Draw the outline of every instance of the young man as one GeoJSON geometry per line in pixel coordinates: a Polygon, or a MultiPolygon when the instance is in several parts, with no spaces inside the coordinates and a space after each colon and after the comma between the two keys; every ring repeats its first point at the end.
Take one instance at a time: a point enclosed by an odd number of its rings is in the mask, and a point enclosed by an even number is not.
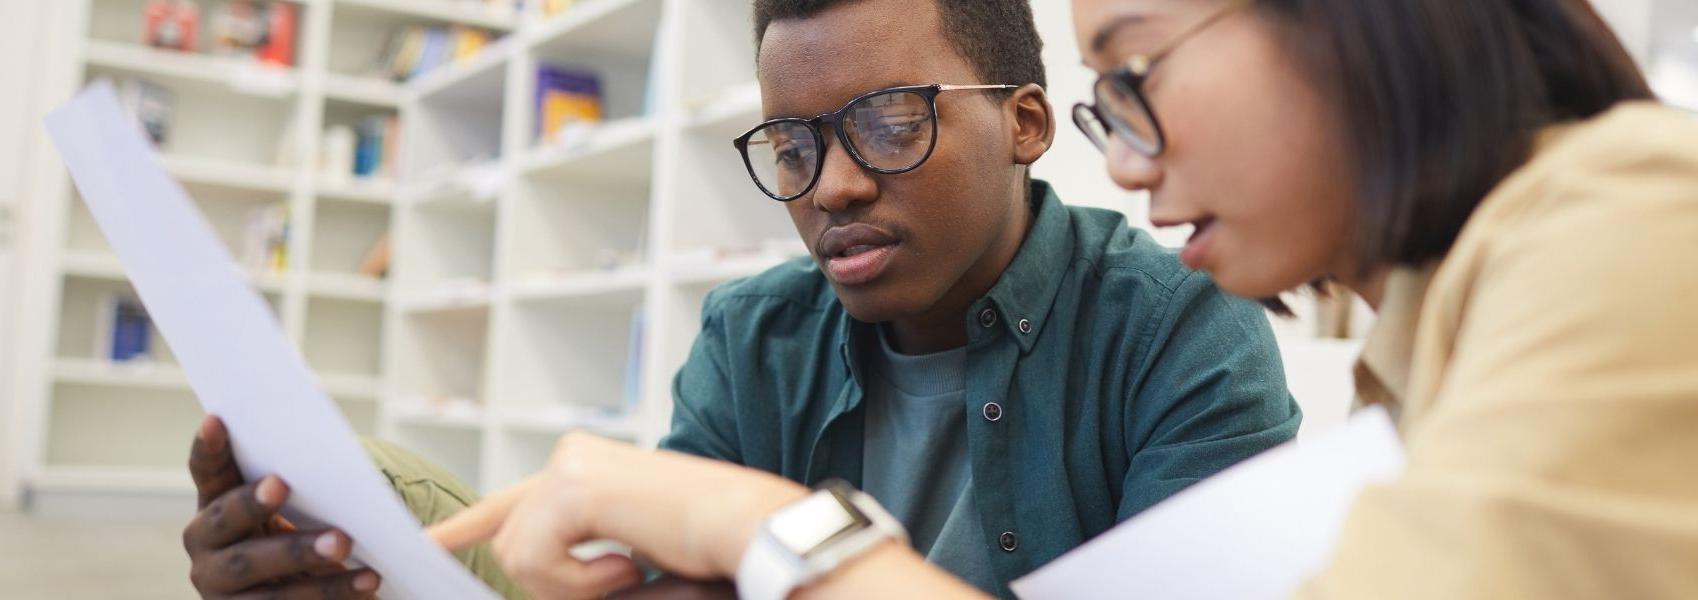
{"type": "Polygon", "coordinates": [[[1258,306],[1226,297],[1114,213],[1064,207],[1046,183],[1029,181],[1028,169],[1050,146],[1054,130],[1037,36],[1027,0],[758,0],[755,11],[765,123],[739,142],[756,184],[788,212],[814,256],[714,291],[706,303],[701,336],[676,382],[673,432],[662,447],[766,470],[809,485],[838,478],[870,493],[905,525],[917,550],[983,590],[1006,594],[1006,583],[1200,478],[1293,437],[1300,417],[1286,390],[1275,345],[1258,306]]]}
{"type": "MultiPolygon", "coordinates": [[[[663,448],[753,467],[811,486],[835,478],[869,492],[904,524],[918,552],[983,590],[1007,596],[1007,583],[1205,476],[1294,437],[1301,416],[1286,389],[1274,340],[1259,306],[1228,298],[1114,213],[1064,206],[1046,183],[1029,180],[1028,168],[1048,150],[1056,130],[1028,0],[758,0],[755,7],[761,87],[768,121],[737,141],[755,184],[790,215],[813,256],[716,290],[705,302],[702,333],[675,383],[675,417],[663,448]]],[[[712,489],[672,489],[703,502],[723,502],[712,489]]],[[[250,486],[227,493],[252,505],[261,488],[250,486]]]]}

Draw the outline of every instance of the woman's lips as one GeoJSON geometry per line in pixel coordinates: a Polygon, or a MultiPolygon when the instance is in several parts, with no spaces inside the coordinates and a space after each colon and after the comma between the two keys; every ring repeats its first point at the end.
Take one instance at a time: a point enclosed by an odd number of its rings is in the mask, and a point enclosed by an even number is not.
{"type": "Polygon", "coordinates": [[[1207,219],[1194,223],[1195,230],[1187,242],[1180,255],[1181,262],[1188,268],[1194,270],[1201,270],[1208,259],[1208,253],[1214,237],[1214,219],[1207,219]]]}

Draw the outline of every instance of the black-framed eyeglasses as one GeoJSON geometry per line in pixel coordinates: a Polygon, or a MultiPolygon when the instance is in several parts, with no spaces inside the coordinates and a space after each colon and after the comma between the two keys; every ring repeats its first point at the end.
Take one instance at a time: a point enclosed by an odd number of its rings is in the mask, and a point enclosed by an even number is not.
{"type": "Polygon", "coordinates": [[[1073,109],[1073,121],[1099,150],[1105,152],[1111,136],[1116,136],[1134,150],[1148,157],[1158,156],[1165,150],[1166,142],[1165,134],[1143,89],[1151,71],[1185,41],[1233,13],[1254,4],[1254,0],[1233,0],[1229,4],[1175,36],[1150,53],[1134,55],[1122,66],[1100,77],[1093,86],[1094,104],[1079,103],[1073,109]]]}
{"type": "Polygon", "coordinates": [[[838,140],[856,162],[869,171],[887,175],[906,173],[917,169],[929,159],[936,147],[938,127],[936,99],[941,92],[967,90],[1011,90],[1021,87],[1016,85],[934,85],[886,88],[858,96],[836,111],[811,118],[779,118],[762,123],[733,141],[756,185],[772,199],[786,202],[805,196],[817,185],[827,152],[821,127],[831,125],[838,140]]]}

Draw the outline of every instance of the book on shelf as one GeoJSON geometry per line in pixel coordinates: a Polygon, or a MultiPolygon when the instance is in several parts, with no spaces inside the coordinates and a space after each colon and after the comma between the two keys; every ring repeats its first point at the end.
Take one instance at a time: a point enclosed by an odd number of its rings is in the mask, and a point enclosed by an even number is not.
{"type": "Polygon", "coordinates": [[[550,17],[558,15],[565,12],[573,6],[575,0],[536,0],[538,9],[541,15],[545,17],[550,17]]]}
{"type": "Polygon", "coordinates": [[[113,363],[130,363],[145,362],[152,359],[151,350],[153,327],[146,308],[135,295],[126,293],[109,294],[102,299],[96,319],[96,356],[113,363]]]}
{"type": "Polygon", "coordinates": [[[400,142],[402,128],[398,117],[392,116],[385,121],[385,134],[382,149],[383,155],[381,175],[389,179],[394,180],[400,178],[401,168],[400,158],[402,157],[400,142]]]}
{"type": "Polygon", "coordinates": [[[391,246],[389,234],[385,233],[372,247],[363,258],[357,270],[358,274],[372,278],[385,278],[390,268],[391,260],[391,246]]]}
{"type": "Polygon", "coordinates": [[[571,131],[575,128],[598,124],[603,121],[603,97],[600,77],[594,72],[566,67],[546,66],[537,67],[534,104],[535,114],[539,116],[536,121],[536,134],[543,142],[560,142],[571,136],[571,131]]]}
{"type": "Polygon", "coordinates": [[[298,25],[298,11],[295,5],[285,2],[260,2],[253,0],[233,0],[223,5],[212,21],[213,51],[218,54],[252,56],[264,63],[287,67],[294,66],[296,36],[298,25]]]}
{"type": "Polygon", "coordinates": [[[440,28],[430,28],[425,31],[424,40],[417,63],[409,74],[409,78],[417,77],[447,62],[449,57],[450,32],[446,29],[440,28]]]}
{"type": "Polygon", "coordinates": [[[408,26],[393,30],[371,70],[379,76],[403,82],[445,66],[467,60],[477,55],[493,40],[493,35],[485,30],[464,26],[427,27],[423,26],[408,26]]]}
{"type": "Polygon", "coordinates": [[[343,185],[350,181],[355,170],[358,141],[358,136],[353,127],[337,125],[326,129],[321,140],[318,168],[325,183],[332,185],[343,185]]]}
{"type": "Polygon", "coordinates": [[[272,2],[267,7],[265,20],[267,24],[263,44],[257,49],[256,56],[261,62],[285,67],[293,67],[296,59],[296,42],[299,25],[298,9],[295,5],[285,2],[272,2]]]}
{"type": "Polygon", "coordinates": [[[360,121],[355,131],[357,137],[352,172],[358,178],[392,177],[396,172],[395,163],[397,145],[395,141],[399,130],[397,117],[390,115],[368,117],[360,121]]]}
{"type": "Polygon", "coordinates": [[[290,223],[287,205],[275,204],[255,208],[250,211],[242,256],[244,266],[257,272],[268,273],[283,272],[288,266],[288,239],[290,223]]]}
{"type": "Polygon", "coordinates": [[[257,50],[262,44],[266,34],[267,24],[263,8],[259,7],[253,0],[232,0],[220,8],[210,21],[213,53],[227,55],[248,54],[257,50]]]}
{"type": "Polygon", "coordinates": [[[198,3],[193,0],[149,0],[143,12],[143,40],[148,46],[194,53],[198,47],[200,18],[200,9],[198,3]]]}
{"type": "Polygon", "coordinates": [[[376,115],[360,120],[355,126],[337,125],[326,128],[320,142],[318,169],[326,184],[345,185],[355,178],[365,179],[384,178],[393,179],[398,175],[399,141],[400,127],[398,118],[393,115],[376,115]]]}
{"type": "Polygon", "coordinates": [[[143,79],[129,77],[121,80],[117,83],[119,100],[129,112],[134,115],[146,133],[148,138],[156,147],[163,148],[169,141],[176,103],[176,97],[170,89],[143,79]]]}
{"type": "MultiPolygon", "coordinates": [[[[295,4],[283,1],[231,0],[220,5],[208,24],[211,41],[211,52],[218,55],[252,57],[262,63],[286,67],[295,66],[297,37],[299,26],[299,9],[295,4]]],[[[143,13],[143,39],[148,46],[188,52],[197,52],[203,13],[195,0],[150,0],[143,13]]]]}

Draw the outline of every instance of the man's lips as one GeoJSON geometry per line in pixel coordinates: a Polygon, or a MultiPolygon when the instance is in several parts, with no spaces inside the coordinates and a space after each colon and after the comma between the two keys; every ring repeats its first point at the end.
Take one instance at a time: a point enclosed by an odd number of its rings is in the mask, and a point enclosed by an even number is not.
{"type": "Polygon", "coordinates": [[[830,228],[822,235],[815,248],[816,254],[820,259],[848,258],[884,247],[897,245],[901,242],[896,236],[874,226],[861,223],[856,223],[830,228]]]}
{"type": "Polygon", "coordinates": [[[902,243],[896,236],[874,226],[856,223],[828,229],[816,246],[816,253],[830,279],[841,286],[860,286],[877,280],[891,264],[896,248],[902,243]]]}

